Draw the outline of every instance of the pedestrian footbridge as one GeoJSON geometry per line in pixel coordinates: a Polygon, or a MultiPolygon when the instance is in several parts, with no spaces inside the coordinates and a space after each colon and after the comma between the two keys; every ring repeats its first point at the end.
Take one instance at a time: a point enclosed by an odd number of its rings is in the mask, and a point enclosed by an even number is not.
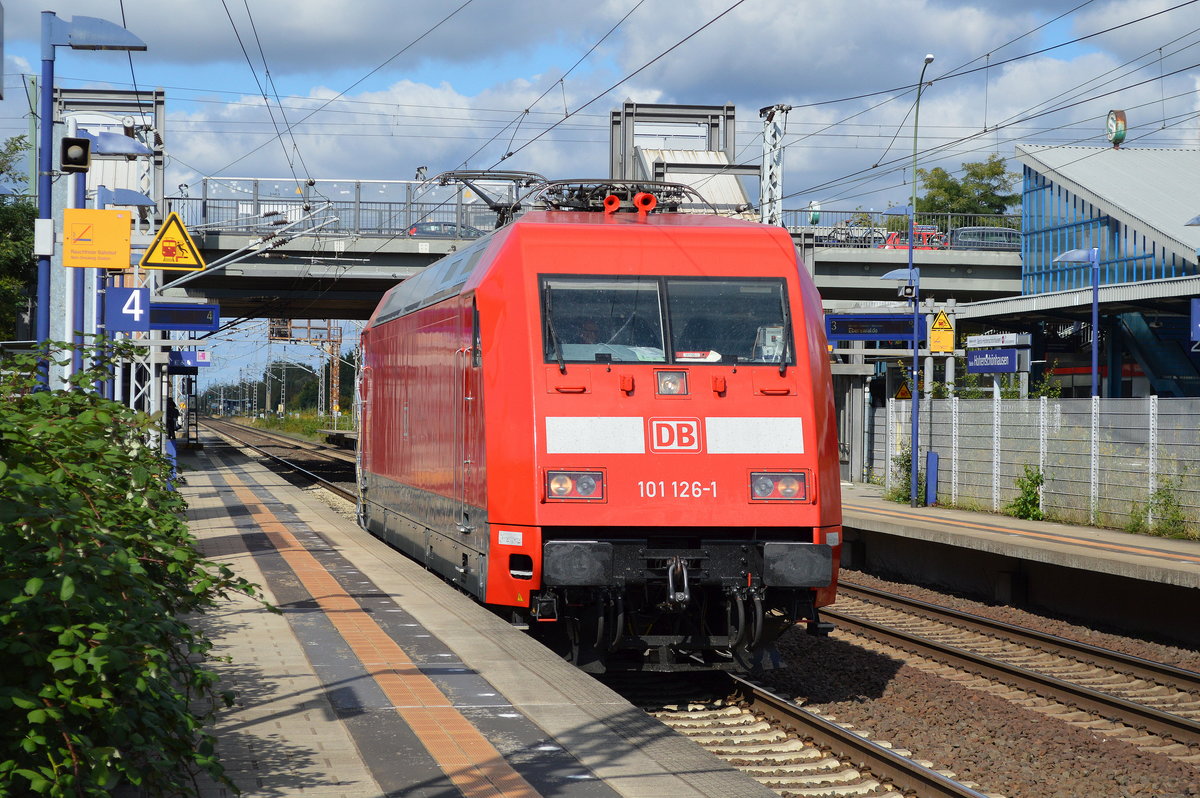
{"type": "MultiPolygon", "coordinates": [[[[305,181],[253,178],[229,179],[205,178],[197,196],[168,197],[168,208],[179,215],[211,268],[164,292],[164,299],[220,303],[223,317],[367,319],[385,290],[462,245],[476,232],[495,229],[496,215],[476,192],[461,185],[440,186],[418,181],[305,181]]],[[[836,214],[825,214],[826,226],[788,225],[826,302],[854,302],[895,299],[895,282],[882,280],[882,274],[907,264],[908,250],[882,249],[827,234],[836,214]]],[[[913,253],[925,295],[968,302],[1020,294],[1021,262],[1019,253],[919,249],[913,253]]],[[[511,183],[489,187],[510,200],[518,200],[511,183]]]]}

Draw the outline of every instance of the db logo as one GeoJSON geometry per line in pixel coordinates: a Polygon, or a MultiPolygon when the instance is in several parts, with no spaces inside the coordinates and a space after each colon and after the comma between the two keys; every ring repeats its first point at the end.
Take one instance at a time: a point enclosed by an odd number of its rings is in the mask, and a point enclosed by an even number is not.
{"type": "Polygon", "coordinates": [[[650,449],[653,452],[701,452],[701,422],[696,418],[678,419],[649,419],[650,449]]]}

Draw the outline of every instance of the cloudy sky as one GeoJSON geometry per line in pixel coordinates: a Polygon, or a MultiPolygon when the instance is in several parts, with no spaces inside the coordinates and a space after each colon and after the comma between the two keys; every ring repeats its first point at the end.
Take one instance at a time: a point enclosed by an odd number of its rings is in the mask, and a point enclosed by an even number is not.
{"type": "Polygon", "coordinates": [[[1104,117],[1110,107],[1128,110],[1131,146],[1196,146],[1200,66],[1200,3],[1174,0],[950,2],[919,0],[848,0],[836,3],[795,0],[453,0],[449,2],[272,0],[8,0],[5,4],[5,74],[0,136],[28,131],[27,76],[40,71],[40,11],[49,5],[62,19],[84,14],[122,23],[149,45],[145,53],[104,53],[57,48],[57,83],[70,88],[166,89],[171,187],[205,176],[409,179],[421,165],[433,172],[462,167],[534,170],[552,177],[600,176],[607,171],[608,113],[626,99],[650,103],[735,104],[739,163],[761,160],[760,106],[790,103],[785,154],[787,206],[800,207],[815,199],[827,208],[881,208],[904,201],[911,155],[913,89],[926,52],[935,54],[920,110],[921,163],[950,169],[995,152],[1011,157],[1014,142],[1103,144],[1104,117]]]}
{"type": "Polygon", "coordinates": [[[880,209],[904,203],[909,191],[914,87],[926,53],[936,54],[920,104],[920,164],[957,171],[962,163],[1012,155],[1014,143],[1104,145],[1104,117],[1112,107],[1128,111],[1128,146],[1192,147],[1200,143],[1200,2],[1179,0],[947,2],[931,0],[588,0],[449,0],[444,3],[374,0],[5,0],[4,99],[0,106],[0,138],[29,130],[28,77],[40,71],[40,12],[49,6],[61,18],[92,15],[122,24],[146,42],[148,50],[129,54],[57,49],[56,83],[67,88],[166,89],[169,187],[209,178],[411,179],[420,165],[433,173],[456,168],[533,170],[553,178],[606,175],[609,113],[626,101],[737,106],[737,162],[761,161],[761,106],[791,104],[785,141],[785,209],[818,201],[825,209],[880,209]]]}

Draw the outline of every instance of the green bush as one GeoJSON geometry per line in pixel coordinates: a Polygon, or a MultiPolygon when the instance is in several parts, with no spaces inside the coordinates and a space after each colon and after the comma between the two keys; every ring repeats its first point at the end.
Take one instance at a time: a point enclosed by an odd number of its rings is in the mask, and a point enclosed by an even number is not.
{"type": "Polygon", "coordinates": [[[320,440],[321,436],[317,435],[318,430],[332,427],[329,419],[313,413],[303,413],[299,415],[288,415],[281,417],[270,415],[252,421],[253,426],[276,430],[290,434],[299,435],[314,440],[320,440]]]}
{"type": "Polygon", "coordinates": [[[1045,477],[1041,470],[1035,466],[1025,464],[1023,476],[1016,479],[1018,494],[1010,503],[1006,504],[1004,509],[1006,513],[1014,517],[1027,520],[1043,520],[1045,516],[1041,508],[1040,488],[1044,485],[1045,477]]]}
{"type": "Polygon", "coordinates": [[[1179,478],[1165,477],[1154,492],[1150,495],[1147,503],[1134,505],[1126,530],[1132,532],[1174,538],[1187,539],[1200,537],[1193,533],[1179,499],[1179,478]]]}
{"type": "MultiPolygon", "coordinates": [[[[235,591],[253,596],[255,588],[227,569],[201,557],[182,517],[186,502],[168,485],[169,464],[152,444],[159,420],[88,392],[103,365],[130,352],[111,342],[83,353],[92,368],[72,378],[72,390],[39,390],[35,355],[18,355],[0,363],[0,545],[0,715],[0,795],[106,795],[120,783],[138,785],[145,795],[194,795],[191,775],[199,769],[226,782],[204,723],[210,718],[197,706],[219,706],[215,674],[202,666],[212,643],[182,620],[235,591]]],[[[47,356],[68,359],[70,346],[52,343],[47,356]]]]}
{"type": "MultiPolygon", "coordinates": [[[[892,462],[894,485],[884,493],[884,499],[895,502],[908,504],[911,500],[911,445],[906,441],[902,446],[900,452],[892,457],[892,462]]],[[[917,489],[918,503],[923,505],[925,493],[925,473],[923,469],[918,468],[918,482],[917,489]]]]}

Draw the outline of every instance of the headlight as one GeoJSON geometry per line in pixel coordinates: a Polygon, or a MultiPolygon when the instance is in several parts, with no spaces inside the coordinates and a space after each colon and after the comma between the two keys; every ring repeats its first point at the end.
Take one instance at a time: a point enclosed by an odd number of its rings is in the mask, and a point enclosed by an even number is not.
{"type": "Polygon", "coordinates": [[[750,475],[751,500],[784,500],[807,501],[807,472],[755,472],[750,475]]]}
{"type": "Polygon", "coordinates": [[[752,480],[752,489],[753,493],[756,498],[767,498],[775,491],[775,484],[772,479],[764,475],[757,475],[752,480]]]}
{"type": "Polygon", "coordinates": [[[576,480],[575,484],[576,492],[582,496],[589,497],[594,494],[598,485],[596,478],[590,474],[582,474],[576,480]]]}
{"type": "Polygon", "coordinates": [[[656,371],[657,383],[657,393],[660,395],[686,395],[688,392],[687,381],[687,372],[681,371],[656,371]]]}
{"type": "Polygon", "coordinates": [[[603,472],[597,471],[548,471],[546,475],[547,499],[552,500],[604,500],[604,481],[603,472]]]}

